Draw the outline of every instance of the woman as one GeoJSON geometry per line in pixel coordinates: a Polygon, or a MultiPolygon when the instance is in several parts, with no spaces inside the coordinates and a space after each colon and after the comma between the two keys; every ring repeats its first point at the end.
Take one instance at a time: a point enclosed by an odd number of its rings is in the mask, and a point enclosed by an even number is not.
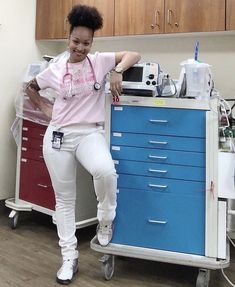
{"type": "Polygon", "coordinates": [[[51,120],[44,137],[43,150],[45,162],[49,171],[55,193],[56,203],[56,209],[55,213],[60,246],[63,260],[63,264],[57,273],[57,282],[64,284],[69,284],[78,270],[78,256],[75,219],[76,179],[76,161],[80,162],[93,177],[95,190],[98,202],[97,216],[99,223],[97,230],[97,237],[100,244],[105,247],[112,239],[112,222],[115,217],[117,178],[115,168],[107,145],[104,136],[103,124],[105,120],[105,78],[108,72],[112,71],[110,75],[110,90],[115,97],[121,93],[122,73],[124,71],[140,60],[140,55],[135,52],[101,53],[89,54],[93,40],[94,32],[102,27],[103,20],[96,8],[82,5],[78,5],[73,7],[68,16],[68,20],[71,26],[68,45],[69,51],[69,58],[52,64],[27,85],[26,92],[32,102],[46,114],[51,120]],[[55,89],[59,94],[52,108],[43,100],[38,91],[49,87],[55,89]]]}

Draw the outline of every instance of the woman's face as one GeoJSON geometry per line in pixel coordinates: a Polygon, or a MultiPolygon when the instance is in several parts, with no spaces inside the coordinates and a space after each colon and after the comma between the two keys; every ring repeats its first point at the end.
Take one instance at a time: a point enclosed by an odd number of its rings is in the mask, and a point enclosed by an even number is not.
{"type": "Polygon", "coordinates": [[[69,44],[68,44],[70,55],[69,62],[74,63],[82,61],[85,59],[91,48],[93,40],[93,31],[87,27],[79,26],[80,27],[75,27],[71,33],[69,39],[69,44]]]}

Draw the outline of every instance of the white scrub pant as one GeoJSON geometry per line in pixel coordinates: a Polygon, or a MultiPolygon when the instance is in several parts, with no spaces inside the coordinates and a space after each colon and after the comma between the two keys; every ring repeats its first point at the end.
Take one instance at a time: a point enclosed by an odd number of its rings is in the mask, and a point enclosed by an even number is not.
{"type": "Polygon", "coordinates": [[[83,166],[93,177],[95,191],[98,202],[98,206],[97,217],[99,221],[111,221],[115,218],[117,182],[117,176],[113,161],[107,144],[104,135],[103,127],[95,124],[90,124],[86,125],[75,125],[60,128],[50,125],[48,127],[44,137],[43,148],[44,157],[51,179],[53,187],[55,192],[56,204],[55,212],[58,236],[63,260],[78,258],[79,254],[77,248],[77,239],[75,235],[76,230],[75,215],[76,185],[76,173],[77,161],[79,161],[83,166]],[[52,149],[52,132],[56,130],[64,133],[63,143],[60,150],[52,149]]]}

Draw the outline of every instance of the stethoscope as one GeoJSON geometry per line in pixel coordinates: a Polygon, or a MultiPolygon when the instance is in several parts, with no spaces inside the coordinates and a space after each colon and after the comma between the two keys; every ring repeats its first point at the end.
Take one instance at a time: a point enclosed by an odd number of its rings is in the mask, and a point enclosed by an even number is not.
{"type": "MultiPolygon", "coordinates": [[[[63,77],[63,85],[65,82],[65,80],[69,78],[70,83],[69,88],[69,90],[67,94],[67,97],[72,97],[75,95],[72,95],[72,87],[73,75],[69,72],[68,65],[68,61],[66,61],[66,71],[63,77]]],[[[101,88],[101,84],[96,80],[96,76],[93,66],[89,57],[87,55],[86,58],[88,61],[91,68],[94,79],[94,83],[93,87],[95,91],[99,91],[101,88]]]]}

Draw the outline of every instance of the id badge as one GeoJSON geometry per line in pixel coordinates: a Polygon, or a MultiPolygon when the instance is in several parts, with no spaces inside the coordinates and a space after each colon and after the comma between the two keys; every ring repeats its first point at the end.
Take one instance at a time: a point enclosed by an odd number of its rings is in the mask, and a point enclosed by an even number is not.
{"type": "Polygon", "coordinates": [[[63,139],[64,133],[55,131],[53,131],[52,144],[52,148],[60,150],[59,149],[61,148],[61,144],[63,143],[63,139]]]}

